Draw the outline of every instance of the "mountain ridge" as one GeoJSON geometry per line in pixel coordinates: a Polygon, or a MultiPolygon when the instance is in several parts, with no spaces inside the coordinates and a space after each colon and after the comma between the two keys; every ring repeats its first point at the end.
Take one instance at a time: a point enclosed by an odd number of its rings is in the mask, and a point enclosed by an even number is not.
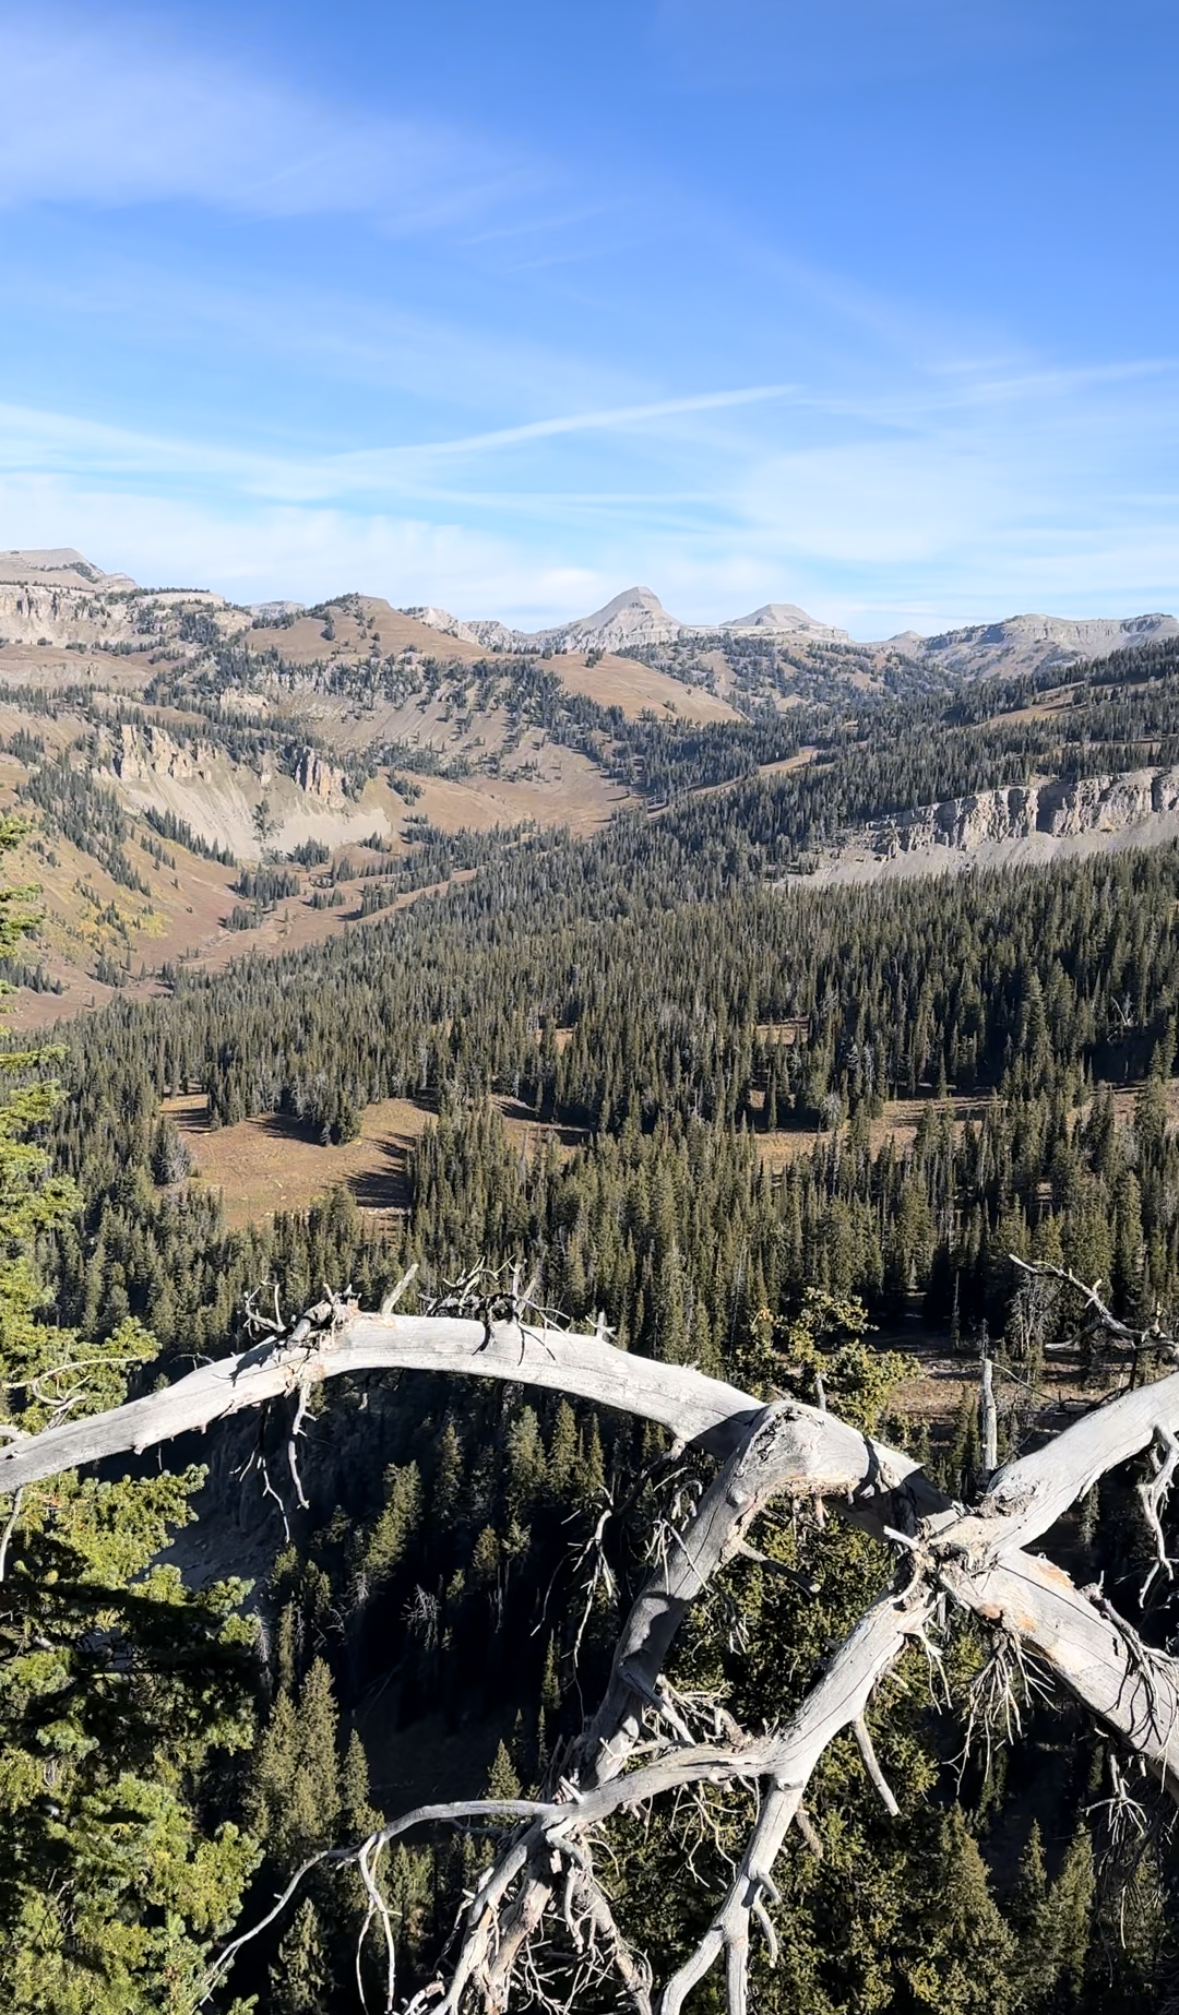
{"type": "Polygon", "coordinates": [[[497,619],[460,619],[441,607],[419,606],[399,611],[446,635],[494,650],[549,654],[588,649],[633,650],[665,644],[699,643],[714,637],[758,637],[792,643],[827,643],[881,655],[892,654],[939,666],[965,676],[978,676],[987,670],[1020,670],[1052,661],[1067,664],[1179,633],[1179,617],[1160,611],[1123,618],[1066,618],[1030,612],[926,635],[911,630],[883,640],[858,642],[845,629],[819,621],[795,603],[768,602],[746,615],[711,624],[682,622],[671,614],[651,588],[636,584],[585,617],[531,632],[510,628],[497,619]]]}
{"type": "Polygon", "coordinates": [[[0,588],[0,807],[28,823],[15,870],[43,890],[43,959],[34,975],[14,970],[16,1026],[56,1016],[62,988],[74,1010],[118,991],[156,992],[183,961],[212,969],[254,949],[268,955],[368,928],[369,920],[563,832],[581,839],[619,817],[657,819],[737,786],[732,817],[757,832],[766,872],[864,878],[1153,841],[1179,831],[1179,800],[1154,806],[1179,774],[1179,623],[1165,614],[1078,621],[1034,614],[939,635],[860,645],[791,604],[768,603],[715,629],[680,624],[648,586],[628,589],[588,617],[520,644],[503,624],[463,624],[438,607],[399,612],[383,599],[350,592],[312,606],[281,599],[243,608],[208,590],[144,589],[65,548],[10,550],[0,588]],[[1100,762],[1129,779],[1108,790],[1084,782],[1063,829],[1050,795],[1100,762]],[[1025,832],[1029,788],[1048,791],[1025,832]]]}
{"type": "Polygon", "coordinates": [[[0,552],[0,582],[26,582],[47,585],[76,586],[83,583],[110,592],[137,591],[139,584],[125,573],[108,574],[87,560],[76,548],[60,547],[45,549],[10,549],[0,552]]]}
{"type": "MultiPolygon", "coordinates": [[[[1067,618],[1032,611],[926,635],[910,630],[882,640],[857,641],[845,629],[817,620],[797,604],[771,601],[746,614],[713,623],[686,623],[666,609],[653,589],[636,583],[586,615],[530,632],[510,627],[497,618],[460,618],[438,605],[383,605],[418,632],[402,629],[403,648],[425,647],[425,631],[451,639],[464,656],[472,651],[557,656],[600,651],[642,653],[662,648],[695,650],[716,639],[778,641],[784,648],[835,645],[882,663],[893,657],[971,679],[992,671],[1025,671],[1053,663],[1064,665],[1179,634],[1179,618],[1167,612],[1147,612],[1127,617],[1067,618]]],[[[35,642],[38,620],[58,617],[61,591],[85,594],[105,604],[100,627],[110,634],[131,630],[127,612],[112,627],[109,597],[201,601],[224,629],[235,615],[243,626],[281,626],[314,613],[305,604],[281,597],[243,606],[207,589],[144,588],[125,572],[106,573],[73,547],[0,550],[0,637],[35,642]],[[32,601],[13,592],[21,588],[42,593],[32,601]]],[[[49,635],[49,642],[72,640],[49,635]]]]}

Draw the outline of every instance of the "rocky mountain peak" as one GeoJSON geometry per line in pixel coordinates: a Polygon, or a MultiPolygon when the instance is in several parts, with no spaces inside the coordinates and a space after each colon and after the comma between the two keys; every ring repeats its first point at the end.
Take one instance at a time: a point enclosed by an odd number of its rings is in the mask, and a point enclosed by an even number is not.
{"type": "Polygon", "coordinates": [[[63,547],[47,549],[10,549],[0,552],[0,582],[60,587],[87,587],[105,590],[132,591],[138,584],[128,575],[121,573],[108,574],[90,562],[76,549],[63,547]]]}
{"type": "Polygon", "coordinates": [[[687,627],[666,610],[652,589],[637,585],[623,591],[590,615],[549,633],[555,647],[566,651],[592,648],[617,649],[632,645],[664,642],[679,636],[687,627]]]}
{"type": "Polygon", "coordinates": [[[761,606],[749,614],[723,623],[719,627],[726,631],[753,631],[782,635],[802,635],[814,640],[850,642],[849,632],[818,622],[798,605],[773,602],[761,606]]]}

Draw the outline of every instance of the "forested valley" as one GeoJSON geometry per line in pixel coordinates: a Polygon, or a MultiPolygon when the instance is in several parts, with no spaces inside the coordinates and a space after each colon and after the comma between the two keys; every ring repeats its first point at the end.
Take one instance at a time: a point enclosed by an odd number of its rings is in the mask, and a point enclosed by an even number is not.
{"type": "MultiPolygon", "coordinates": [[[[1179,652],[1159,645],[1089,667],[1058,706],[1056,672],[699,727],[615,720],[555,698],[543,667],[531,669],[519,708],[576,746],[611,730],[615,775],[646,795],[589,837],[520,828],[437,851],[396,890],[468,875],[328,942],[206,970],[172,963],[159,993],[60,1022],[44,1047],[12,1035],[0,1146],[0,1431],[12,1444],[153,1393],[289,1327],[328,1292],[349,1309],[492,1310],[527,1277],[527,1305],[638,1358],[825,1411],[909,1458],[957,1506],[1093,1405],[1166,1372],[1179,1302],[1179,843],[1030,866],[828,887],[795,871],[850,825],[968,792],[1179,760],[1179,652]],[[407,1099],[425,1113],[399,1208],[377,1211],[346,1187],[231,1229],[219,1193],[194,1179],[179,1107],[197,1096],[214,1131],[266,1114],[324,1150],[354,1138],[374,1101],[407,1099]],[[990,1460],[977,1376],[985,1359],[999,1393],[990,1460]],[[1119,1355],[1078,1282],[1140,1346],[1119,1355]],[[761,774],[819,738],[817,760],[761,774]],[[960,1397],[939,1407],[934,1362],[960,1397]]],[[[327,1380],[197,1433],[0,1495],[0,2005],[18,2015],[124,2015],[137,2010],[305,2015],[443,2000],[448,1939],[511,1829],[504,1814],[399,1838],[375,1878],[397,1951],[392,2005],[366,1865],[317,1865],[263,1931],[223,1967],[228,1940],[264,1918],[302,1863],[426,1802],[550,1796],[611,1676],[615,1639],[644,1577],[700,1502],[716,1464],[651,1421],[531,1381],[406,1370],[327,1380]]],[[[760,1910],[770,1930],[750,1951],[750,2007],[767,2015],[1087,2015],[1179,2007],[1179,1888],[1164,1785],[1136,1777],[1111,1728],[1018,1657],[991,1702],[995,1645],[985,1617],[947,1612],[907,1648],[867,1715],[893,1813],[847,1731],[826,1747],[760,1910]]],[[[775,1503],[681,1624],[662,1697],[695,1738],[784,1725],[893,1572],[887,1540],[803,1492],[775,1503]]],[[[741,1857],[756,1794],[738,1777],[617,1813],[600,1873],[625,1945],[664,1979],[702,1937],[741,1857]]],[[[1139,1487],[1170,1461],[1174,1438],[1088,1486],[1052,1530],[1051,1550],[1079,1586],[1117,1605],[1150,1672],[1174,1650],[1175,1597],[1139,1487]]],[[[511,2008],[627,2006],[625,1966],[600,1966],[558,1908],[550,1938],[511,1985],[511,2008]]],[[[17,979],[36,956],[36,892],[18,888],[0,906],[0,949],[17,979]]],[[[687,2006],[724,2007],[724,1981],[706,1976],[687,2006]]],[[[25,811],[62,811],[47,780],[25,811]]]]}

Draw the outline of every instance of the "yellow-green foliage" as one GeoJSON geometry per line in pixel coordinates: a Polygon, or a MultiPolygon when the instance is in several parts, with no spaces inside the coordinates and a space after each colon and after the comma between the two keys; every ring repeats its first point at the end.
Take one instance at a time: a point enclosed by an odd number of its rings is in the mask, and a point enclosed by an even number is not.
{"type": "MultiPolygon", "coordinates": [[[[134,2015],[150,2009],[188,2015],[198,2006],[210,1941],[234,1919],[258,1850],[236,1825],[203,1826],[199,1786],[212,1753],[242,1748],[252,1736],[250,1631],[234,1612],[243,1590],[232,1583],[191,1596],[174,1568],[153,1564],[174,1530],[188,1522],[202,1471],[111,1482],[65,1474],[0,1501],[4,1554],[0,1596],[0,2004],[8,2015],[134,2015]]],[[[73,1187],[54,1176],[28,1133],[51,1113],[59,1095],[42,1074],[45,1053],[19,1052],[2,1058],[13,1087],[0,1110],[0,1419],[10,1436],[120,1403],[132,1374],[155,1356],[155,1341],[137,1321],[123,1321],[98,1345],[43,1320],[47,1292],[33,1264],[33,1242],[75,1209],[73,1187]]],[[[25,891],[0,890],[0,953],[10,950],[33,925],[25,891]]],[[[0,852],[15,844],[18,828],[0,822],[0,852]]]]}

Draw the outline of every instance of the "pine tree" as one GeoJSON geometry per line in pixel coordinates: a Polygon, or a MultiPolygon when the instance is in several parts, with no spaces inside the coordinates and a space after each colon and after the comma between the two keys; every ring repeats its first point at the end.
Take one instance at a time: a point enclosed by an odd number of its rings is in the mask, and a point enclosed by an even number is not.
{"type": "MultiPolygon", "coordinates": [[[[258,1853],[233,1824],[206,1830],[197,1813],[209,1760],[250,1741],[248,1630],[232,1613],[242,1590],[232,1583],[192,1598],[174,1569],[153,1564],[174,1530],[191,1519],[189,1503],[203,1472],[106,1484],[70,1474],[0,1500],[4,1569],[0,1590],[0,2001],[8,2015],[135,2015],[154,2007],[191,2015],[202,1996],[202,1974],[212,1938],[232,1923],[258,1853]]],[[[34,1241],[68,1224],[77,1196],[27,1134],[51,1118],[60,1100],[34,1052],[10,1050],[0,1068],[18,1083],[0,1109],[0,1410],[24,1432],[50,1425],[61,1410],[96,1412],[123,1399],[132,1369],[155,1356],[155,1339],[134,1319],[113,1324],[102,1342],[39,1320],[46,1294],[33,1263],[34,1241]]],[[[33,928],[27,890],[0,889],[0,957],[33,928]]],[[[2,820],[0,852],[10,851],[23,830],[16,821],[2,820]]]]}
{"type": "Polygon", "coordinates": [[[943,1819],[935,1854],[928,1863],[925,1905],[913,1926],[920,1940],[918,1951],[904,1968],[915,2008],[931,2015],[1004,2015],[1015,2008],[1012,1969],[1016,1946],[991,1894],[987,1872],[979,1848],[968,1831],[960,1808],[955,1804],[943,1819]]]}
{"type": "Polygon", "coordinates": [[[251,1826],[280,1870],[288,1873],[318,1849],[336,1843],[341,1809],[341,1790],[337,1743],[338,1719],[330,1671],[322,1658],[312,1662],[297,1702],[286,1692],[280,1693],[258,1744],[250,1796],[251,1826]]]}
{"type": "Polygon", "coordinates": [[[462,1444],[453,1420],[448,1418],[438,1439],[431,1497],[431,1518],[436,1530],[443,1531],[449,1527],[457,1513],[462,1487],[464,1463],[462,1444]]]}
{"type": "Polygon", "coordinates": [[[501,1738],[498,1745],[487,1775],[486,1796],[493,1799],[514,1800],[521,1796],[521,1782],[507,1745],[501,1738]]]}
{"type": "Polygon", "coordinates": [[[1096,1883],[1092,1839],[1082,1820],[1067,1850],[1059,1873],[1049,1892],[1044,1913],[1044,1944],[1051,1952],[1057,1980],[1054,2011],[1072,2011],[1079,2005],[1083,1990],[1092,1933],[1096,1883]]]}
{"type": "Polygon", "coordinates": [[[1016,2006],[1022,2015],[1042,2015],[1056,1980],[1057,1969],[1053,1951],[1045,1941],[1045,1925],[1049,1896],[1049,1883],[1038,1821],[1033,1823],[1028,1841],[1020,1860],[1019,1875],[1011,1901],[1011,1922],[1017,1941],[1017,1951],[1013,1972],[1016,1989],[1016,2006]]]}
{"type": "Polygon", "coordinates": [[[387,1471],[385,1479],[385,1506],[367,1534],[358,1565],[358,1575],[367,1587],[377,1586],[390,1578],[405,1555],[420,1515],[422,1491],[420,1474],[416,1462],[400,1467],[394,1466],[387,1471]]]}
{"type": "Polygon", "coordinates": [[[968,1496],[981,1461],[978,1415],[978,1395],[973,1385],[965,1384],[961,1393],[952,1437],[945,1461],[945,1487],[954,1495],[968,1496]]]}
{"type": "Polygon", "coordinates": [[[318,1910],[310,1897],[306,1895],[298,1905],[289,1928],[282,1938],[270,1976],[269,2006],[275,2015],[328,2015],[331,2008],[332,1971],[322,1936],[318,1910]]]}

